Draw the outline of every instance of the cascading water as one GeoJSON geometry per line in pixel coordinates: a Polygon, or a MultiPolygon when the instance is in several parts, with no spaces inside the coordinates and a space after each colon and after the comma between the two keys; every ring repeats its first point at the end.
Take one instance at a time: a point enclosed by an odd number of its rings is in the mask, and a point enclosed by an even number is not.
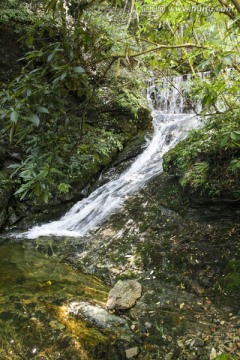
{"type": "Polygon", "coordinates": [[[174,146],[185,137],[189,129],[197,126],[198,120],[194,111],[184,99],[183,95],[188,81],[184,81],[182,76],[171,78],[171,82],[164,78],[161,86],[157,86],[150,80],[148,90],[148,95],[149,101],[152,106],[152,112],[154,132],[152,139],[145,151],[138,157],[128,170],[125,171],[119,178],[109,182],[92,192],[88,197],[77,203],[59,220],[40,226],[36,226],[20,236],[30,238],[50,235],[79,237],[83,236],[100,225],[106,218],[120,207],[128,196],[140,188],[151,179],[162,172],[162,158],[164,153],[174,146]]]}

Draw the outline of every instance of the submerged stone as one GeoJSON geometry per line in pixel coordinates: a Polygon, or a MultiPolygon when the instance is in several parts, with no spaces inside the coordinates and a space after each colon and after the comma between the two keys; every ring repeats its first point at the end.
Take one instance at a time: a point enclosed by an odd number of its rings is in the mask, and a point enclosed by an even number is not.
{"type": "Polygon", "coordinates": [[[68,308],[68,312],[73,314],[79,316],[79,315],[85,317],[88,321],[97,325],[103,328],[118,327],[122,328],[129,329],[128,325],[125,319],[122,319],[121,317],[111,314],[108,313],[108,311],[96,305],[92,305],[86,302],[72,302],[68,308]]]}
{"type": "Polygon", "coordinates": [[[107,309],[113,309],[122,310],[129,309],[135,304],[137,299],[141,297],[142,288],[140,283],[134,280],[129,280],[123,281],[119,280],[111,290],[108,296],[108,300],[106,305],[107,309]]]}

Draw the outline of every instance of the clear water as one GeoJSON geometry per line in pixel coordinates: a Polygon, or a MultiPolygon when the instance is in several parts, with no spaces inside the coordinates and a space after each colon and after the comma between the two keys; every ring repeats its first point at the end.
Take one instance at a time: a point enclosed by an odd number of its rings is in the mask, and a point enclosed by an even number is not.
{"type": "Polygon", "coordinates": [[[93,351],[101,346],[107,346],[108,340],[106,335],[85,323],[83,319],[73,319],[68,312],[68,306],[73,301],[92,301],[103,306],[107,299],[108,287],[95,277],[84,274],[62,261],[58,250],[66,254],[70,251],[74,251],[74,244],[72,243],[73,248],[68,244],[59,246],[59,242],[49,238],[45,238],[40,240],[24,241],[17,243],[2,245],[0,253],[0,267],[1,271],[0,282],[0,359],[4,360],[37,359],[89,359],[93,358],[84,354],[82,348],[83,343],[93,351]]]}

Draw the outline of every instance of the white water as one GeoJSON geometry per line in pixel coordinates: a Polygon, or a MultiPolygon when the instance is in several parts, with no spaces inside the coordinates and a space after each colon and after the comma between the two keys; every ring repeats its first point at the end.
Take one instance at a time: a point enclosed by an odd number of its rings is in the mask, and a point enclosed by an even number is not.
{"type": "Polygon", "coordinates": [[[74,205],[60,220],[34,227],[27,232],[20,236],[32,239],[47,235],[80,237],[95,229],[111,214],[116,211],[124,202],[128,196],[144,186],[149,180],[162,172],[162,158],[164,153],[174,146],[185,137],[189,129],[197,126],[198,121],[193,110],[190,110],[180,93],[186,84],[181,77],[174,77],[170,87],[164,79],[161,89],[159,87],[157,93],[154,84],[149,83],[148,92],[148,97],[151,103],[159,108],[152,111],[154,132],[153,137],[147,148],[119,178],[109,182],[97,189],[86,198],[74,205]],[[185,112],[187,107],[188,114],[185,112]]]}

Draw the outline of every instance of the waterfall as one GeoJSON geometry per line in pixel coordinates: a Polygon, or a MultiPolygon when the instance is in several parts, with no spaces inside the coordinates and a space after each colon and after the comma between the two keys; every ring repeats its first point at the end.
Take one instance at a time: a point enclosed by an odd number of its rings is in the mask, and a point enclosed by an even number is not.
{"type": "Polygon", "coordinates": [[[172,77],[170,81],[163,79],[160,85],[156,85],[153,81],[149,81],[148,88],[148,97],[152,111],[153,125],[154,131],[152,139],[141,155],[139,155],[130,167],[116,179],[110,181],[97,189],[86,198],[76,203],[60,220],[51,222],[40,226],[36,226],[20,236],[31,239],[47,235],[81,237],[100,226],[105,219],[111,214],[117,211],[128,197],[142,187],[151,179],[162,172],[162,160],[163,154],[173,147],[186,136],[188,130],[197,126],[198,120],[194,111],[184,99],[183,94],[188,84],[189,78],[184,79],[182,76],[172,77]]]}

